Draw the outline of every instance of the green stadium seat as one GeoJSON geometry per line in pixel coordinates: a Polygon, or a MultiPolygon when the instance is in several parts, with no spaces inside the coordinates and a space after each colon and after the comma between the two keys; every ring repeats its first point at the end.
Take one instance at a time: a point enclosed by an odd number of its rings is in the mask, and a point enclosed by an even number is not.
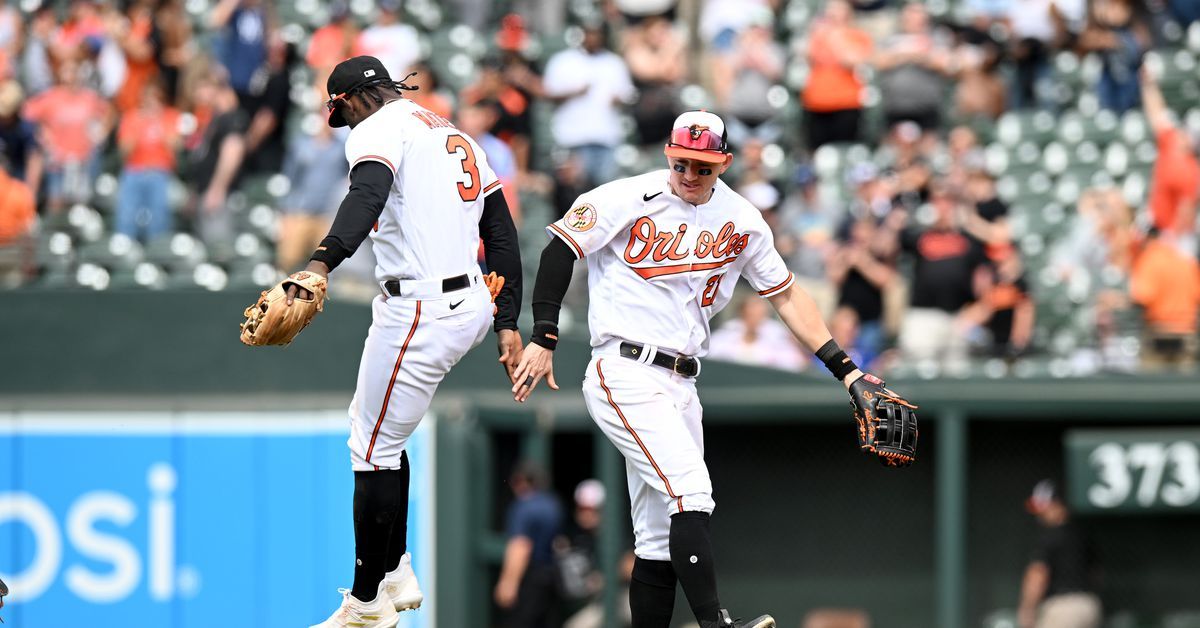
{"type": "Polygon", "coordinates": [[[996,136],[999,141],[1007,145],[1014,146],[1024,140],[1030,140],[1040,145],[1044,145],[1054,137],[1056,128],[1056,120],[1053,114],[1043,111],[1011,111],[1002,115],[997,121],[996,136]]]}
{"type": "Polygon", "coordinates": [[[110,271],[121,270],[133,270],[144,258],[142,247],[138,242],[122,234],[112,234],[100,240],[86,244],[79,249],[78,254],[79,263],[91,263],[104,267],[110,271]]]}
{"type": "Polygon", "coordinates": [[[184,233],[176,233],[160,237],[147,243],[144,249],[146,261],[166,268],[174,273],[178,271],[184,271],[188,272],[207,259],[207,251],[204,243],[190,234],[184,233]]]}
{"type": "Polygon", "coordinates": [[[63,231],[51,231],[43,230],[37,237],[35,245],[35,264],[37,268],[52,271],[66,271],[73,267],[75,256],[75,250],[74,243],[70,234],[63,231]]]}

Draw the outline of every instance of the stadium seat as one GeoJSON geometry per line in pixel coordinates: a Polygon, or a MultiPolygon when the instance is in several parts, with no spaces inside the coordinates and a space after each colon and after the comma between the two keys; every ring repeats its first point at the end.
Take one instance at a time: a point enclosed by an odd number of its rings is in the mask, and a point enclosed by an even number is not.
{"type": "Polygon", "coordinates": [[[207,259],[207,252],[204,243],[188,233],[176,233],[151,240],[145,247],[145,261],[164,267],[173,272],[181,270],[190,272],[194,267],[207,259]]]}
{"type": "Polygon", "coordinates": [[[78,259],[80,263],[92,263],[103,267],[110,271],[121,270],[131,270],[143,260],[144,256],[142,246],[135,240],[123,234],[111,234],[95,242],[83,245],[78,252],[78,259]]]}

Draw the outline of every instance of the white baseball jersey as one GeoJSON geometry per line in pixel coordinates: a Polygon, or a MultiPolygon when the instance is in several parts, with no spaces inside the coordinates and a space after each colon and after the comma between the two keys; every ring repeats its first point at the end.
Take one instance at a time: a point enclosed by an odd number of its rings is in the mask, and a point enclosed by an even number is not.
{"type": "Polygon", "coordinates": [[[500,183],[478,144],[443,118],[406,99],[398,99],[387,104],[357,125],[350,133],[344,149],[351,169],[363,161],[376,161],[387,166],[394,173],[394,181],[382,214],[370,234],[377,262],[376,277],[380,280],[399,278],[425,280],[457,276],[476,267],[479,244],[479,224],[486,196],[500,189],[500,183]]]}
{"type": "Polygon", "coordinates": [[[711,318],[728,304],[739,276],[744,275],[761,296],[773,296],[788,288],[795,279],[774,247],[773,234],[757,209],[719,180],[709,201],[696,207],[674,195],[669,186],[670,171],[665,169],[638,176],[614,181],[582,195],[566,215],[546,228],[550,234],[565,241],[579,258],[587,257],[589,276],[589,324],[593,348],[617,339],[646,343],[681,355],[702,356],[707,352],[711,318]]]}
{"type": "Polygon", "coordinates": [[[349,408],[351,464],[355,471],[399,468],[405,445],[427,410],[439,384],[453,366],[484,338],[493,321],[493,305],[478,266],[479,226],[486,196],[499,190],[501,185],[479,146],[448,121],[405,99],[388,103],[357,125],[350,133],[345,151],[351,167],[364,161],[380,161],[394,172],[394,182],[385,206],[372,232],[377,280],[404,279],[402,296],[379,296],[374,300],[372,323],[364,346],[355,394],[349,408]],[[441,280],[467,274],[468,286],[444,292],[441,280]]]}

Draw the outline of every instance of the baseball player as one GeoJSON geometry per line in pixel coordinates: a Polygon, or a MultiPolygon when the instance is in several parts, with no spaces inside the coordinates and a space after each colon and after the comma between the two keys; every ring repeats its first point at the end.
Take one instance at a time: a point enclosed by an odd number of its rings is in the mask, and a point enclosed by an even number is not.
{"type": "MultiPolygon", "coordinates": [[[[348,442],[355,479],[353,507],[356,555],[353,589],[342,589],[343,603],[320,627],[390,628],[399,622],[398,611],[418,607],[423,600],[406,548],[409,465],[404,448],[446,373],[494,327],[497,333],[501,362],[511,376],[522,347],[516,324],[521,296],[521,269],[516,231],[497,178],[479,145],[443,118],[401,97],[408,85],[393,81],[379,59],[360,55],[337,64],[328,80],[330,127],[351,126],[345,149],[350,166],[351,188],[341,205],[329,233],[312,256],[306,271],[323,277],[353,253],[368,234],[373,240],[377,277],[382,293],[374,299],[372,323],[363,350],[355,393],[350,405],[351,433],[348,442]],[[476,262],[481,237],[485,246],[487,266],[508,280],[493,302],[476,262]]],[[[289,289],[288,303],[311,296],[294,285],[289,289]]]]}
{"type": "Polygon", "coordinates": [[[812,299],[797,285],[774,246],[772,233],[757,209],[718,179],[731,163],[723,120],[712,112],[688,111],[675,120],[665,152],[669,168],[608,183],[582,195],[564,217],[546,228],[552,239],[543,251],[533,293],[534,328],[514,375],[513,396],[522,403],[543,377],[557,390],[552,364],[560,306],[576,259],[587,258],[590,301],[588,320],[594,352],[581,385],[590,416],[626,459],[636,557],[629,593],[634,628],[666,628],[670,624],[677,583],[681,585],[700,628],[768,628],[777,625],[769,614],[744,622],[732,619],[719,600],[708,523],[715,506],[704,453],[700,408],[695,383],[710,334],[709,320],[729,302],[739,275],[770,301],[792,333],[818,356],[851,393],[859,424],[860,445],[893,466],[910,463],[915,449],[915,417],[909,404],[885,389],[880,379],[862,373],[833,341],[812,299]],[[884,447],[875,439],[886,433],[908,438],[907,448],[884,447]],[[879,415],[896,423],[878,424],[879,415]]]}

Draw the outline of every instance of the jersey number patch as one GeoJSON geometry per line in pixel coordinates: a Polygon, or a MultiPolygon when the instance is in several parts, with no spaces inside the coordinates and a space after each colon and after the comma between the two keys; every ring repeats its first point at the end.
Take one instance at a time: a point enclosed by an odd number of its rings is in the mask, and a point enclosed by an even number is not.
{"type": "Polygon", "coordinates": [[[448,154],[456,155],[461,162],[462,171],[469,177],[469,184],[465,185],[460,181],[457,186],[460,197],[464,202],[473,202],[479,197],[481,190],[481,180],[473,149],[469,141],[460,134],[452,134],[447,137],[446,148],[448,154]]]}
{"type": "Polygon", "coordinates": [[[709,307],[714,303],[721,281],[726,274],[722,273],[709,278],[706,283],[701,296],[701,307],[709,307]]]}

